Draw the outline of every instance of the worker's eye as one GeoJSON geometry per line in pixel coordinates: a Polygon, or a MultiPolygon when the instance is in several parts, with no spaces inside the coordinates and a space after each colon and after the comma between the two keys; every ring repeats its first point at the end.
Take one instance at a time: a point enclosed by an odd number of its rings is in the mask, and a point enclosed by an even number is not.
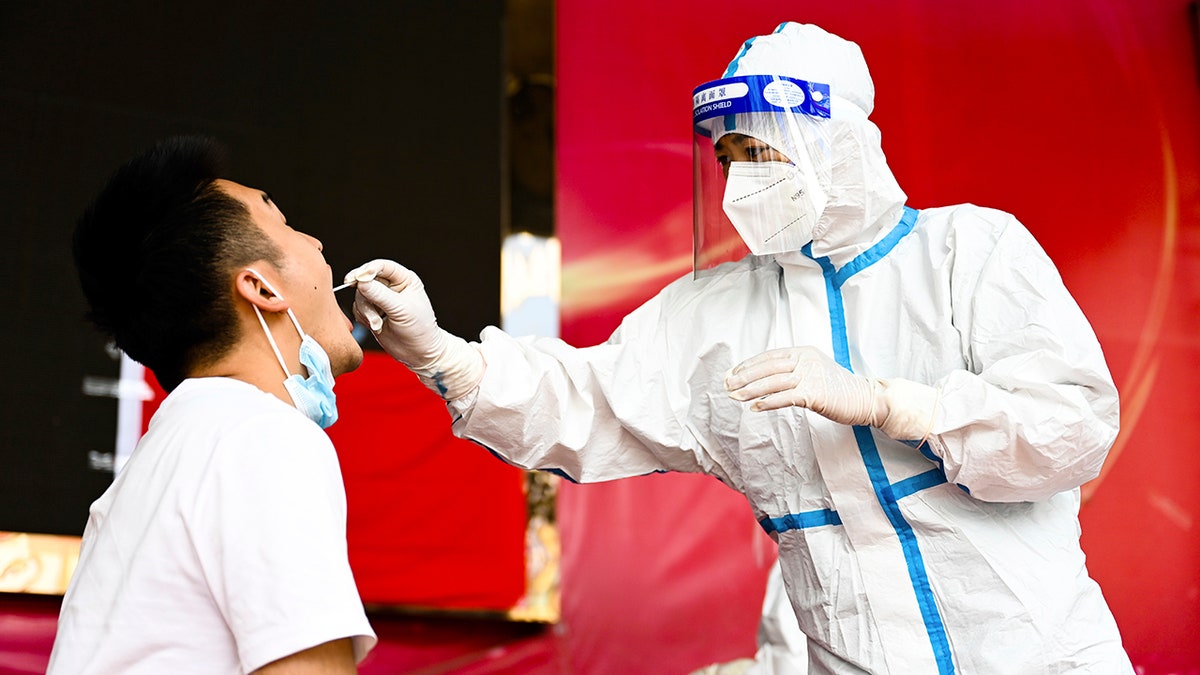
{"type": "Polygon", "coordinates": [[[765,161],[767,153],[769,152],[769,148],[762,146],[747,146],[745,149],[746,153],[751,161],[765,161]]]}

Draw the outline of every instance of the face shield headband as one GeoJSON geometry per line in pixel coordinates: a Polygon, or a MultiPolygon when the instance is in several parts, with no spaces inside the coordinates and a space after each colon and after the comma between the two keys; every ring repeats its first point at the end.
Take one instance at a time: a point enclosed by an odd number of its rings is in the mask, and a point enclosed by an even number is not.
{"type": "Polygon", "coordinates": [[[823,143],[830,114],[830,86],[782,76],[754,75],[720,79],[695,88],[693,97],[694,203],[694,268],[697,275],[721,263],[738,260],[748,254],[765,255],[794,250],[811,241],[811,232],[828,199],[817,179],[809,148],[812,142],[823,143]],[[714,143],[728,133],[757,139],[771,148],[776,162],[722,151],[720,163],[714,153],[714,143]],[[780,162],[780,154],[789,161],[780,162]]]}
{"type": "Polygon", "coordinates": [[[711,124],[701,124],[714,118],[753,112],[793,112],[819,118],[830,119],[830,85],[781,76],[765,75],[753,75],[725,78],[702,84],[693,90],[693,123],[696,133],[712,138],[711,124]]]}

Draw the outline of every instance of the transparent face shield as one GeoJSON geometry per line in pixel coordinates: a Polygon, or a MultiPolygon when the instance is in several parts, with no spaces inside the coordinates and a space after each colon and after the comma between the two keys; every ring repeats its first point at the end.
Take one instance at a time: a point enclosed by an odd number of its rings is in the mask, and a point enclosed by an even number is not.
{"type": "Polygon", "coordinates": [[[696,87],[693,99],[694,237],[694,272],[697,277],[721,264],[742,259],[747,255],[771,255],[799,249],[812,240],[812,232],[828,200],[829,171],[829,86],[781,76],[754,75],[722,79],[696,87]]]}

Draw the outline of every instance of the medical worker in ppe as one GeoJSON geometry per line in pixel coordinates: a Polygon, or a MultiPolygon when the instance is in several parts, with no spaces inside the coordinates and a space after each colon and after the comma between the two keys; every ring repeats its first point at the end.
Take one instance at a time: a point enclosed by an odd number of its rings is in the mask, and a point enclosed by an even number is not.
{"type": "Polygon", "coordinates": [[[384,348],[448,401],[455,433],[478,442],[519,467],[556,470],[576,481],[593,482],[666,470],[709,473],[746,496],[763,528],[777,541],[783,575],[814,673],[1130,673],[1132,669],[1101,591],[1088,574],[1079,544],[1079,485],[1095,477],[1118,430],[1118,397],[1096,337],[1043,250],[1013,215],[971,205],[914,210],[885,163],[879,131],[870,121],[874,86],[858,46],[811,25],[784,23],[774,33],[746,41],[722,79],[695,89],[697,273],[678,280],[626,317],[607,343],[579,350],[554,339],[515,339],[489,326],[474,345],[439,329],[419,277],[392,261],[372,261],[347,275],[359,281],[355,310],[384,348]],[[751,254],[731,253],[719,226],[730,224],[751,254]]]}

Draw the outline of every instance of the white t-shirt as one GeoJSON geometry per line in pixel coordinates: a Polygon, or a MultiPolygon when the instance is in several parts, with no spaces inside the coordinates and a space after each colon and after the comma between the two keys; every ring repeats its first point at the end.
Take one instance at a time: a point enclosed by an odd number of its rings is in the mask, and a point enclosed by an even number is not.
{"type": "Polygon", "coordinates": [[[78,564],[63,602],[47,675],[128,674],[247,673],[283,657],[337,638],[353,637],[355,659],[360,661],[375,643],[347,558],[345,492],[334,447],[321,429],[293,407],[247,383],[227,378],[186,379],[165,399],[131,457],[111,487],[91,506],[78,564]]]}

